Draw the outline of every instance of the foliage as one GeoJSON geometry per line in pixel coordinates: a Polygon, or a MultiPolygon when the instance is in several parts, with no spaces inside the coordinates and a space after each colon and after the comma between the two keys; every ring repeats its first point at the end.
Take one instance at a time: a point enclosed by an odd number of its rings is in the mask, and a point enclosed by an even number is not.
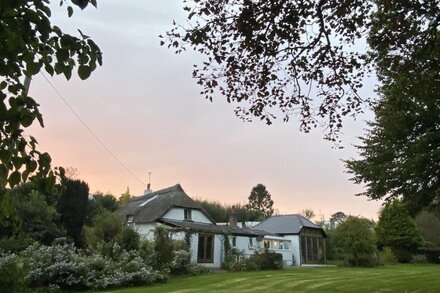
{"type": "Polygon", "coordinates": [[[51,195],[46,195],[38,191],[38,187],[34,182],[30,182],[6,191],[0,195],[0,249],[7,251],[19,251],[25,248],[34,241],[38,241],[45,244],[50,244],[55,238],[65,235],[63,229],[58,225],[60,216],[54,207],[47,202],[51,199],[51,195]]]}
{"type": "Polygon", "coordinates": [[[117,201],[117,200],[113,195],[109,194],[104,194],[100,192],[97,192],[93,194],[93,199],[92,199],[88,201],[87,210],[87,215],[85,221],[86,225],[91,225],[94,218],[99,214],[105,211],[109,211],[112,212],[116,211],[119,207],[117,201]]]}
{"type": "MultiPolygon", "coordinates": [[[[195,200],[199,204],[213,217],[216,222],[229,222],[229,217],[232,212],[233,207],[230,205],[221,204],[220,202],[198,199],[195,200]]],[[[260,221],[264,219],[263,215],[260,211],[256,210],[248,210],[244,205],[238,204],[234,205],[234,210],[237,217],[238,221],[260,221]]]]}
{"type": "Polygon", "coordinates": [[[121,195],[118,200],[118,204],[120,207],[123,206],[128,203],[131,198],[131,196],[130,191],[128,185],[126,191],[122,194],[121,195]]]}
{"type": "Polygon", "coordinates": [[[64,189],[58,201],[57,209],[61,216],[61,221],[67,231],[67,235],[73,239],[77,247],[81,247],[83,243],[81,232],[87,216],[87,212],[89,189],[88,185],[84,181],[65,178],[63,178],[62,182],[64,189]]]}
{"type": "Polygon", "coordinates": [[[170,238],[168,229],[161,226],[155,227],[154,249],[156,253],[157,258],[156,263],[158,265],[158,269],[165,270],[169,268],[171,263],[173,260],[173,256],[172,252],[174,247],[173,240],[170,238]]]}
{"type": "Polygon", "coordinates": [[[405,205],[399,201],[394,201],[394,202],[386,204],[381,211],[376,229],[378,245],[380,249],[385,246],[389,246],[392,250],[399,262],[409,262],[411,259],[411,253],[415,252],[418,247],[422,245],[422,240],[419,232],[405,205]]]}
{"type": "MultiPolygon", "coordinates": [[[[102,55],[97,45],[87,36],[78,30],[79,37],[63,33],[59,27],[50,23],[51,11],[48,0],[33,0],[31,1],[2,1],[0,9],[0,39],[3,40],[0,46],[0,75],[2,80],[0,86],[0,189],[8,185],[12,187],[32,177],[46,180],[49,186],[55,184],[55,172],[50,169],[51,159],[48,153],[42,153],[36,149],[37,141],[32,135],[28,140],[23,134],[24,128],[31,126],[36,118],[42,127],[43,121],[37,101],[28,95],[28,91],[23,81],[24,77],[30,78],[43,69],[50,75],[63,74],[69,80],[76,65],[78,69],[78,74],[81,79],[86,79],[98,64],[102,65],[102,55]]],[[[96,0],[62,0],[61,4],[68,3],[83,9],[90,3],[96,7],[96,0]]],[[[70,4],[67,8],[68,16],[72,16],[73,8],[70,4]]]]}
{"type": "Polygon", "coordinates": [[[394,254],[392,249],[389,247],[383,247],[378,253],[378,258],[379,264],[384,265],[397,263],[397,260],[394,254]]]}
{"type": "Polygon", "coordinates": [[[28,285],[35,287],[53,287],[70,290],[101,289],[118,286],[129,286],[143,284],[149,284],[165,280],[162,276],[144,263],[143,260],[136,251],[130,252],[122,251],[117,257],[109,258],[101,255],[93,251],[86,252],[82,251],[77,251],[73,245],[45,246],[36,244],[31,246],[23,252],[23,256],[26,261],[26,265],[29,269],[25,278],[28,285]]]}
{"type": "Polygon", "coordinates": [[[424,240],[429,242],[440,247],[440,217],[436,213],[426,210],[424,210],[417,214],[415,220],[416,224],[419,231],[424,240]]]}
{"type": "Polygon", "coordinates": [[[250,210],[255,210],[261,212],[266,218],[271,216],[274,212],[273,207],[273,200],[271,199],[271,195],[263,184],[257,184],[251,191],[251,192],[248,198],[248,203],[245,207],[250,210]]]}
{"type": "Polygon", "coordinates": [[[252,261],[257,265],[259,269],[264,270],[268,270],[281,269],[283,266],[283,261],[282,254],[273,252],[265,251],[262,252],[256,251],[254,255],[251,256],[252,261]]]}
{"type": "Polygon", "coordinates": [[[115,243],[125,251],[138,250],[140,246],[140,235],[131,227],[126,225],[121,217],[117,214],[105,210],[97,215],[93,221],[91,226],[85,226],[83,230],[83,235],[87,246],[94,248],[100,247],[100,249],[108,252],[103,252],[104,255],[110,256],[112,253],[112,248],[115,243]]]}
{"type": "Polygon", "coordinates": [[[320,1],[251,1],[247,0],[233,1],[194,0],[189,2],[185,8],[188,13],[188,26],[177,25],[167,33],[162,43],[175,48],[178,54],[189,46],[207,57],[201,66],[195,66],[193,76],[201,87],[206,98],[212,100],[217,89],[229,103],[246,104],[236,110],[236,114],[245,120],[255,116],[268,124],[280,114],[287,120],[292,113],[300,114],[301,130],[308,131],[322,121],[328,126],[327,138],[331,139],[341,126],[342,116],[359,112],[362,101],[358,94],[367,65],[365,52],[356,52],[357,40],[366,33],[372,12],[373,1],[330,2],[320,1]],[[312,92],[312,86],[317,88],[312,92]]]}
{"type": "Polygon", "coordinates": [[[225,264],[227,270],[229,271],[233,271],[237,272],[242,271],[255,271],[260,269],[260,268],[257,264],[253,258],[248,258],[244,257],[239,259],[233,260],[230,261],[225,264]]]}
{"type": "Polygon", "coordinates": [[[312,209],[308,208],[303,210],[302,210],[298,213],[301,215],[305,218],[309,220],[312,220],[316,215],[314,211],[312,209]]]}
{"type": "Polygon", "coordinates": [[[14,254],[0,254],[0,292],[19,292],[23,290],[24,286],[24,266],[23,261],[18,255],[14,254]]]}
{"type": "MultiPolygon", "coordinates": [[[[361,159],[353,159],[345,162],[353,181],[359,184],[366,184],[367,190],[361,194],[373,199],[383,199],[390,201],[401,198],[407,205],[413,215],[425,207],[435,207],[440,205],[440,180],[439,171],[440,159],[438,146],[440,142],[440,101],[439,97],[440,89],[439,77],[440,73],[440,41],[438,29],[438,22],[425,30],[434,30],[429,33],[415,34],[424,22],[432,19],[432,15],[419,23],[406,23],[402,29],[394,24],[387,24],[395,28],[399,28],[399,32],[403,32],[410,26],[415,26],[407,38],[398,41],[408,42],[408,46],[415,45],[415,49],[410,51],[412,56],[407,56],[408,52],[403,53],[404,61],[390,64],[380,72],[386,82],[379,90],[381,101],[375,105],[374,109],[376,120],[369,123],[369,128],[366,135],[361,138],[361,144],[357,146],[361,159]]],[[[418,19],[421,15],[413,15],[417,9],[410,13],[393,18],[397,21],[411,21],[411,14],[418,19]]],[[[426,12],[436,9],[439,15],[438,7],[432,2],[424,8],[426,12]]],[[[378,46],[391,46],[389,42],[378,46]]],[[[387,33],[388,37],[393,38],[394,34],[387,33]]],[[[397,57],[400,50],[396,48],[395,52],[397,57]]],[[[386,29],[379,27],[382,33],[386,29]]],[[[386,62],[392,62],[392,57],[386,62]]]]}
{"type": "Polygon", "coordinates": [[[187,250],[179,249],[181,250],[173,250],[173,259],[170,265],[170,273],[176,275],[183,275],[181,274],[190,275],[197,275],[209,273],[209,269],[206,268],[195,263],[191,262],[191,253],[187,250]]]}
{"type": "Polygon", "coordinates": [[[334,228],[338,225],[340,224],[347,219],[348,216],[343,212],[341,211],[339,211],[331,215],[330,220],[331,226],[334,228]]]}
{"type": "Polygon", "coordinates": [[[372,266],[378,264],[375,257],[376,249],[376,237],[370,221],[364,218],[349,216],[346,220],[339,225],[335,230],[334,237],[334,253],[337,259],[342,259],[347,266],[372,266]]]}

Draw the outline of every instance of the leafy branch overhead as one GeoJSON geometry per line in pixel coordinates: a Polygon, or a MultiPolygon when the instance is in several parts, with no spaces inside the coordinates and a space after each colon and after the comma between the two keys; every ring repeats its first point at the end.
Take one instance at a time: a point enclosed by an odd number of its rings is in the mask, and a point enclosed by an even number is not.
{"type": "MultiPolygon", "coordinates": [[[[23,134],[24,129],[30,126],[36,119],[42,127],[43,121],[37,101],[29,95],[25,83],[25,78],[31,78],[43,69],[52,76],[62,74],[69,80],[76,67],[79,78],[84,79],[89,77],[91,72],[95,70],[98,64],[102,66],[102,53],[94,41],[80,31],[78,36],[63,33],[59,27],[50,22],[51,12],[48,2],[43,0],[21,1],[4,0],[0,5],[0,37],[2,41],[0,45],[0,75],[2,79],[0,86],[0,187],[5,187],[8,183],[11,187],[22,181],[26,181],[35,171],[41,177],[48,176],[48,180],[54,182],[55,178],[50,166],[51,160],[49,154],[38,151],[36,138],[32,137],[26,138],[23,134]]],[[[61,0],[60,5],[67,5],[68,17],[72,16],[75,6],[83,9],[90,4],[96,7],[96,0],[61,0]]]]}
{"type": "Polygon", "coordinates": [[[188,22],[183,25],[177,24],[162,37],[161,44],[173,48],[178,54],[190,47],[205,56],[203,63],[194,66],[193,76],[202,89],[202,94],[211,101],[218,91],[229,102],[237,105],[236,114],[245,120],[251,120],[254,116],[270,124],[277,117],[282,117],[286,122],[293,113],[299,115],[300,129],[306,132],[319,125],[326,127],[325,139],[336,140],[341,129],[343,116],[354,116],[374,100],[370,97],[361,97],[359,92],[365,78],[373,68],[381,75],[383,69],[396,67],[402,60],[410,60],[415,48],[425,41],[437,19],[435,11],[438,7],[437,1],[380,1],[367,0],[337,1],[313,0],[297,1],[275,0],[271,1],[259,0],[186,0],[186,7],[188,22]]]}
{"type": "Polygon", "coordinates": [[[167,33],[163,44],[168,43],[168,47],[174,47],[178,53],[190,46],[207,57],[203,63],[195,66],[193,76],[202,87],[202,92],[208,99],[212,100],[217,89],[229,102],[240,104],[236,111],[237,116],[247,120],[254,116],[269,124],[280,114],[286,122],[293,113],[300,114],[301,129],[307,132],[322,122],[328,127],[327,138],[334,139],[342,124],[342,116],[360,112],[363,101],[358,93],[363,78],[368,69],[368,60],[366,52],[359,52],[355,50],[356,41],[366,35],[370,20],[372,4],[367,1],[256,1],[247,0],[233,1],[195,0],[187,5],[189,23],[184,27],[177,25],[167,33]]]}

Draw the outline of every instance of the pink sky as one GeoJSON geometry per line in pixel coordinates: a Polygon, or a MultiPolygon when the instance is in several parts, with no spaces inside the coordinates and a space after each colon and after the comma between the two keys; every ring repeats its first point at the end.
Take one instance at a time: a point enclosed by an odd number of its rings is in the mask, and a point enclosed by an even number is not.
{"type": "MultiPolygon", "coordinates": [[[[107,1],[98,2],[98,9],[88,8],[84,11],[76,11],[71,19],[66,18],[67,13],[54,6],[53,21],[74,35],[78,27],[97,42],[104,54],[104,65],[95,71],[87,81],[81,81],[75,77],[68,82],[62,77],[51,78],[52,83],[93,131],[132,172],[145,183],[140,182],[122,167],[88,132],[57,96],[41,75],[35,76],[29,93],[40,103],[46,127],[42,128],[34,126],[26,132],[38,138],[40,149],[51,153],[55,165],[76,167],[79,171],[79,178],[89,183],[91,191],[110,192],[118,197],[129,186],[132,194],[142,194],[150,170],[152,174],[152,189],[156,190],[180,183],[189,195],[229,203],[245,203],[252,187],[259,183],[266,185],[280,213],[296,213],[305,208],[311,208],[327,218],[333,213],[339,211],[375,219],[381,204],[353,195],[363,190],[349,181],[341,160],[357,156],[353,145],[365,126],[364,119],[371,118],[371,114],[361,116],[354,122],[347,118],[342,138],[345,148],[341,150],[333,149],[331,144],[322,139],[322,128],[310,134],[299,133],[295,118],[288,123],[277,122],[269,127],[260,122],[244,123],[233,115],[234,106],[226,103],[220,95],[212,104],[200,96],[195,81],[191,79],[192,64],[201,58],[193,53],[177,55],[159,45],[158,35],[170,29],[173,18],[183,23],[182,1],[107,1]]],[[[363,93],[371,95],[374,85],[367,85],[363,93]]]]}

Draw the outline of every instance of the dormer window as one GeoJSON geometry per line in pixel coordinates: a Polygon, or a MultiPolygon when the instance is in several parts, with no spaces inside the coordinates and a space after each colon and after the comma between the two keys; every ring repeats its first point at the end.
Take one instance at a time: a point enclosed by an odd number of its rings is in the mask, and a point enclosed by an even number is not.
{"type": "Polygon", "coordinates": [[[191,209],[184,209],[184,220],[191,221],[192,221],[192,213],[191,209]]]}
{"type": "Polygon", "coordinates": [[[133,215],[127,215],[126,218],[126,220],[128,224],[133,223],[133,215]]]}

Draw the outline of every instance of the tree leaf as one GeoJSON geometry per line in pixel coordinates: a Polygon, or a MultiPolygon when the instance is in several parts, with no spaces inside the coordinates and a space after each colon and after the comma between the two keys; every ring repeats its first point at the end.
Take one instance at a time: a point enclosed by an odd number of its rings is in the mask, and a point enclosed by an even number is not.
{"type": "Polygon", "coordinates": [[[68,13],[68,17],[71,17],[73,14],[73,8],[70,6],[68,6],[67,9],[68,13]]]}
{"type": "Polygon", "coordinates": [[[91,68],[87,65],[80,65],[78,69],[78,73],[79,77],[83,80],[87,79],[90,76],[91,72],[91,68]]]}
{"type": "Polygon", "coordinates": [[[19,184],[21,180],[21,176],[20,172],[16,171],[14,171],[14,172],[10,174],[9,179],[9,184],[11,187],[15,187],[14,186],[19,184]]]}

